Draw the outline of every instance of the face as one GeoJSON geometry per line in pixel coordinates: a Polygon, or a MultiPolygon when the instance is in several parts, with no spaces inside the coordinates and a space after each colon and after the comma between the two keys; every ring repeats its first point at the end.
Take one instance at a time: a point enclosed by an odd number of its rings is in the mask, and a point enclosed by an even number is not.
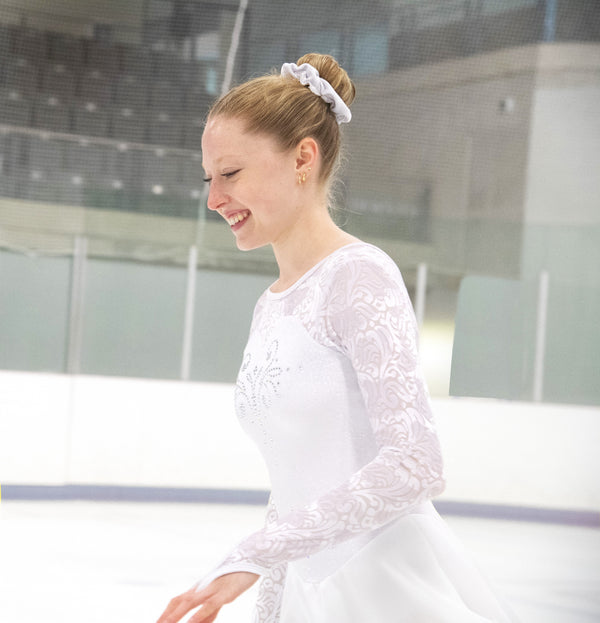
{"type": "Polygon", "coordinates": [[[262,134],[253,134],[246,132],[243,122],[238,119],[217,117],[207,123],[202,140],[203,166],[209,185],[208,208],[219,213],[227,222],[236,238],[238,248],[248,250],[271,244],[275,245],[289,234],[297,217],[297,200],[298,196],[295,151],[283,152],[272,137],[262,134]]]}

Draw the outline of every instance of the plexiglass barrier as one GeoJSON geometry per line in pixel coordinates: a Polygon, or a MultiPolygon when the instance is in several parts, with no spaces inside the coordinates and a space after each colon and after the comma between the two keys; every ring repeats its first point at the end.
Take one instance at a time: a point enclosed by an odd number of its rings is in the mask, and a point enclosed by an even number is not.
{"type": "MultiPolygon", "coordinates": [[[[201,264],[196,246],[187,248],[188,263],[163,262],[101,257],[90,253],[95,241],[76,236],[72,241],[72,253],[53,256],[0,249],[0,368],[5,369],[227,382],[235,380],[255,301],[274,279],[274,271],[217,270],[201,264]]],[[[400,267],[420,322],[422,364],[433,395],[462,395],[584,404],[600,404],[600,288],[589,282],[594,271],[583,271],[566,281],[566,271],[543,269],[519,279],[447,270],[423,262],[400,267]]],[[[147,247],[156,258],[161,256],[160,247],[147,247]]],[[[587,229],[580,240],[597,240],[587,229]]],[[[590,249],[583,243],[579,251],[584,255],[590,249]]]]}

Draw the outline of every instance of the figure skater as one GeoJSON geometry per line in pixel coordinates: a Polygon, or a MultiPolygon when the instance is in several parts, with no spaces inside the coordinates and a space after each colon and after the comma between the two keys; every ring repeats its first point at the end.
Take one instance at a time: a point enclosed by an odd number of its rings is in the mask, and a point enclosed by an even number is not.
{"type": "Polygon", "coordinates": [[[220,609],[260,579],[254,623],[501,623],[510,619],[430,501],[444,490],[440,447],[417,354],[417,330],[412,307],[398,267],[383,251],[346,233],[335,224],[329,213],[331,187],[339,165],[340,125],[350,122],[355,88],[347,74],[330,55],[310,54],[283,66],[280,73],[256,78],[234,88],[215,103],[208,115],[202,142],[203,165],[210,188],[207,206],[226,220],[241,251],[272,245],[280,277],[258,299],[236,386],[235,403],[241,425],[256,442],[267,464],[272,487],[265,527],[239,543],[207,577],[171,602],[157,623],[175,623],[194,610],[190,623],[214,622],[220,609]]]}

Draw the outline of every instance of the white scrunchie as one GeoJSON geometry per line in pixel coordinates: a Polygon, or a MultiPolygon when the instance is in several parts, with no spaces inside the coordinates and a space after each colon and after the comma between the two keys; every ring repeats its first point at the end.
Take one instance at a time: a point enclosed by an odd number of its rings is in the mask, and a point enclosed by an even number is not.
{"type": "Polygon", "coordinates": [[[294,63],[283,63],[281,70],[281,76],[291,76],[299,80],[301,84],[308,86],[311,91],[330,105],[332,111],[335,115],[338,124],[350,122],[352,114],[349,108],[328,81],[320,77],[318,70],[308,63],[304,63],[299,66],[294,63]]]}

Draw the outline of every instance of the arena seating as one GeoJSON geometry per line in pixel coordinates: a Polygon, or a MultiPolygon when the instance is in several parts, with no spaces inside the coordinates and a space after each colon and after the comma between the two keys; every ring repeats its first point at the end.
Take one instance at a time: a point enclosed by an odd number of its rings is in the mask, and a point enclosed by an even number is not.
{"type": "Polygon", "coordinates": [[[132,209],[181,215],[196,215],[200,188],[200,159],[193,153],[199,150],[204,117],[213,96],[207,92],[207,67],[201,62],[182,59],[172,52],[119,43],[111,44],[66,34],[0,23],[0,195],[43,201],[73,201],[77,204],[114,209],[132,209]]]}

